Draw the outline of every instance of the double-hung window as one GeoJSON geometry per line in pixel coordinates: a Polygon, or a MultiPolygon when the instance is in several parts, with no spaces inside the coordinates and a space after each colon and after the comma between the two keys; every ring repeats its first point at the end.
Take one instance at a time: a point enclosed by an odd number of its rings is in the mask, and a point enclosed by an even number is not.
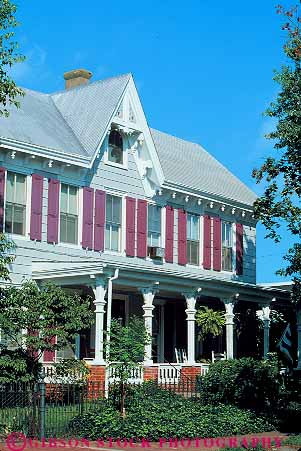
{"type": "Polygon", "coordinates": [[[20,235],[25,235],[26,233],[26,176],[21,174],[17,174],[12,172],[7,172],[6,194],[5,213],[5,232],[20,235]]]}
{"type": "Polygon", "coordinates": [[[121,197],[116,196],[107,194],[106,197],[106,220],[105,243],[105,249],[119,252],[121,245],[121,227],[122,201],[121,197]]]}
{"type": "Polygon", "coordinates": [[[161,245],[161,207],[160,207],[156,205],[149,204],[148,207],[148,243],[147,243],[149,247],[160,247],[161,245]]]}
{"type": "Polygon", "coordinates": [[[60,241],[64,243],[73,244],[78,244],[78,188],[71,185],[61,184],[60,211],[60,241]]]}
{"type": "Polygon", "coordinates": [[[193,265],[199,265],[200,243],[200,236],[199,232],[200,226],[200,219],[198,215],[190,214],[188,212],[187,217],[187,263],[193,265]]]}
{"type": "Polygon", "coordinates": [[[232,227],[232,223],[230,222],[223,221],[222,224],[222,270],[232,272],[233,268],[233,240],[232,227]]]}

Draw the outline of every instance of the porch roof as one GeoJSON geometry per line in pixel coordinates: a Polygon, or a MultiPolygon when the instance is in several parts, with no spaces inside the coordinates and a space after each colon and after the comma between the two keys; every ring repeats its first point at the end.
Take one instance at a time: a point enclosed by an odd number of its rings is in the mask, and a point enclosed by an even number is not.
{"type": "Polygon", "coordinates": [[[95,262],[86,261],[52,262],[39,261],[34,263],[32,275],[33,279],[41,282],[52,281],[63,286],[78,285],[92,285],[97,277],[108,278],[113,274],[115,269],[119,267],[119,275],[118,279],[114,281],[114,286],[120,285],[137,289],[145,287],[154,286],[160,291],[165,291],[176,293],[195,292],[199,289],[199,294],[215,297],[225,298],[238,297],[240,299],[257,302],[268,303],[275,300],[285,302],[289,300],[290,294],[288,290],[284,289],[247,283],[236,280],[223,278],[212,275],[209,276],[199,271],[196,273],[189,272],[188,268],[172,269],[153,266],[154,267],[138,267],[129,261],[121,265],[115,264],[109,261],[95,262]]]}

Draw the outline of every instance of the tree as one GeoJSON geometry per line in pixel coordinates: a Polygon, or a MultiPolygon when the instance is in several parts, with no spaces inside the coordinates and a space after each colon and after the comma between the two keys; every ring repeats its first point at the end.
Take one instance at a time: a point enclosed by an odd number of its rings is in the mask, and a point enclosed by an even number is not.
{"type": "Polygon", "coordinates": [[[287,39],[283,49],[288,61],[287,65],[283,66],[280,72],[275,72],[274,80],[280,85],[280,91],[275,102],[271,103],[264,115],[277,120],[275,130],[267,135],[266,138],[274,141],[274,154],[266,159],[261,167],[252,171],[257,183],[265,181],[265,187],[263,195],[257,199],[254,206],[256,219],[260,219],[267,231],[267,237],[272,238],[278,243],[281,239],[281,231],[284,226],[296,242],[288,249],[284,259],[287,266],[277,271],[279,275],[291,276],[294,282],[293,287],[292,299],[295,304],[301,305],[301,245],[300,241],[301,231],[301,103],[301,41],[300,26],[301,18],[298,6],[287,10],[283,6],[277,5],[277,13],[285,17],[285,23],[282,28],[287,32],[287,39]]]}
{"type": "Polygon", "coordinates": [[[80,330],[89,326],[92,322],[93,314],[90,308],[90,299],[82,299],[76,294],[69,294],[59,287],[49,284],[40,289],[35,282],[25,282],[21,288],[11,286],[0,290],[0,318],[1,332],[0,359],[0,381],[9,381],[19,379],[24,380],[36,380],[39,375],[40,367],[39,358],[44,351],[54,351],[63,349],[67,347],[74,347],[74,340],[80,330]]]}
{"type": "Polygon", "coordinates": [[[9,69],[15,64],[23,61],[25,58],[17,53],[18,46],[17,42],[13,41],[14,34],[14,30],[18,25],[15,16],[17,9],[16,5],[9,0],[0,0],[0,32],[1,30],[0,39],[0,106],[0,115],[8,116],[9,112],[6,106],[9,105],[14,105],[19,108],[19,97],[25,95],[22,89],[16,86],[16,84],[8,73],[9,69]]]}
{"type": "Polygon", "coordinates": [[[145,345],[150,343],[150,337],[146,330],[143,319],[133,316],[132,315],[127,326],[122,326],[118,320],[112,319],[109,335],[110,340],[107,344],[106,350],[107,360],[112,363],[115,376],[118,378],[117,387],[120,394],[120,411],[123,416],[125,416],[125,402],[128,388],[127,383],[133,372],[141,367],[145,354],[145,345]]]}
{"type": "Polygon", "coordinates": [[[13,252],[15,248],[15,246],[14,242],[9,239],[5,234],[1,233],[0,234],[0,279],[7,281],[10,280],[9,271],[8,265],[9,265],[14,261],[15,257],[14,253],[13,252]]]}

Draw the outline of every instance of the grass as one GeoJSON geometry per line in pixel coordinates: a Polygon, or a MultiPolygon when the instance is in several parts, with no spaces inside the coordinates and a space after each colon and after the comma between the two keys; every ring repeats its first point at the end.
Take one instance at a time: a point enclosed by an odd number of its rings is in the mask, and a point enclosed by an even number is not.
{"type": "MultiPolygon", "coordinates": [[[[82,404],[56,405],[46,405],[45,426],[45,435],[48,437],[58,435],[66,435],[68,432],[68,425],[70,420],[74,417],[90,409],[95,407],[95,402],[86,402],[82,404]]],[[[38,408],[34,410],[32,407],[17,407],[13,408],[0,408],[0,432],[22,432],[27,435],[31,431],[38,431],[39,418],[40,414],[38,408]]]]}

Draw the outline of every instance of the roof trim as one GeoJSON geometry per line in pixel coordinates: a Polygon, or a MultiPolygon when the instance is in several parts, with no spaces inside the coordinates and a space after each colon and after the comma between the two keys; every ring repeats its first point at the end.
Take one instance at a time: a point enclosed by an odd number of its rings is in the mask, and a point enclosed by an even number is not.
{"type": "Polygon", "coordinates": [[[254,211],[251,204],[247,203],[243,203],[228,197],[219,196],[216,194],[198,190],[194,188],[180,184],[181,183],[176,183],[166,180],[163,184],[163,188],[181,192],[184,194],[190,195],[192,194],[196,196],[202,197],[204,199],[208,199],[208,201],[216,200],[216,201],[232,207],[234,206],[238,208],[244,209],[245,211],[252,212],[254,211]]]}
{"type": "Polygon", "coordinates": [[[68,163],[87,168],[89,168],[90,157],[82,156],[75,154],[66,153],[53,149],[24,142],[15,140],[10,138],[0,137],[0,148],[17,151],[42,157],[47,159],[59,161],[66,163],[68,163]]]}

